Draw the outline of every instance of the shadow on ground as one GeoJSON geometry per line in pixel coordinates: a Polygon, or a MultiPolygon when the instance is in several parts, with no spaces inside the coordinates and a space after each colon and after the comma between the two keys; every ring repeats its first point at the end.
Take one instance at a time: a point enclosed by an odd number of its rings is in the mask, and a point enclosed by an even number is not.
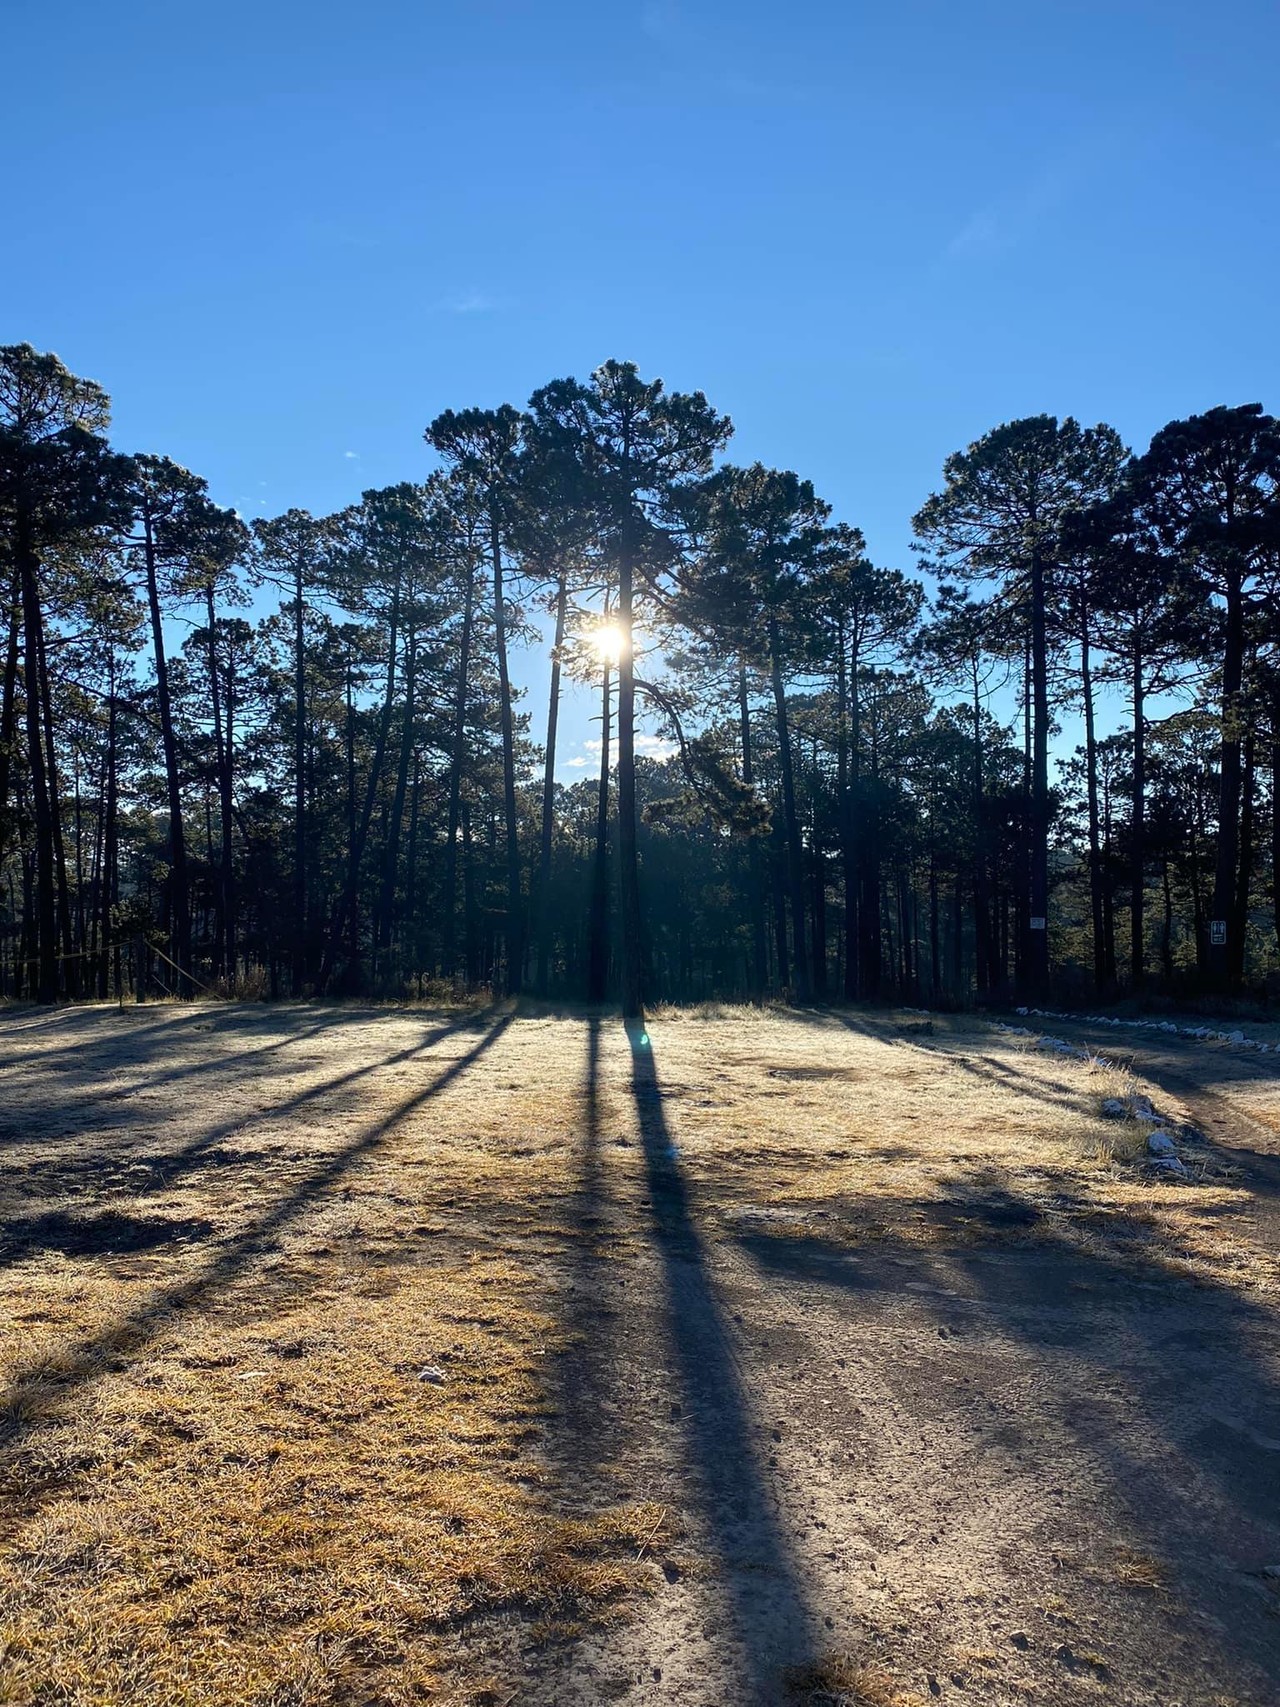
{"type": "MultiPolygon", "coordinates": [[[[270,1249],[274,1240],[375,1148],[393,1137],[402,1123],[476,1063],[496,1043],[515,1016],[508,1012],[450,1022],[432,1029],[415,1045],[326,1081],[273,1106],[266,1112],[273,1122],[336,1088],[423,1052],[454,1031],[480,1029],[478,1041],[439,1072],[428,1085],[403,1100],[386,1116],[364,1126],[353,1139],[312,1167],[260,1214],[250,1218],[193,1272],[174,1283],[155,1288],[140,1305],[71,1342],[52,1367],[45,1357],[18,1369],[0,1395],[0,1443],[5,1451],[15,1450],[32,1427],[56,1415],[103,1372],[109,1360],[138,1353],[156,1334],[166,1330],[176,1312],[189,1312],[213,1301],[270,1249]]],[[[96,1238],[95,1218],[45,1216],[45,1248],[65,1249],[68,1238],[96,1238]]],[[[192,1166],[226,1129],[215,1127],[194,1144],[163,1159],[167,1174],[192,1166]]]]}

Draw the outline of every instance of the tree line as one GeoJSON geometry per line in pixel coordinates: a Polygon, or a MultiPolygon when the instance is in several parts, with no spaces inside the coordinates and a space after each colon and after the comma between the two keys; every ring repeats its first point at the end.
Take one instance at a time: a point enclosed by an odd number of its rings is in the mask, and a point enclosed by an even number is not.
{"type": "Polygon", "coordinates": [[[632,1014],[649,998],[978,1001],[1261,989],[1280,963],[1280,425],[1256,404],[1217,408],[1168,424],[1136,455],[1112,428],[1041,415],[1001,425],[950,457],[913,521],[921,574],[874,565],[863,540],[798,474],[724,460],[733,427],[700,393],[676,393],[619,361],[539,389],[524,408],[446,410],[424,428],[435,469],[325,517],[297,509],[248,524],[169,457],[113,448],[107,394],[47,353],[0,347],[0,580],[8,590],[0,713],[0,982],[6,995],[42,1001],[155,992],[424,994],[462,988],[618,1001],[632,1014]],[[566,678],[588,685],[596,700],[598,774],[567,784],[557,777],[558,719],[566,678]],[[550,631],[549,712],[535,731],[511,675],[514,651],[545,646],[550,631]]]}

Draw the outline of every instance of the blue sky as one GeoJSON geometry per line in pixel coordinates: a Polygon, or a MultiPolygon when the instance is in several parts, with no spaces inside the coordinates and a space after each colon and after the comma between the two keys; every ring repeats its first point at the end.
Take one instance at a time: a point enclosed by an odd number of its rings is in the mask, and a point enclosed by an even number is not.
{"type": "MultiPolygon", "coordinates": [[[[909,516],[937,482],[943,457],[1000,420],[1040,410],[1110,421],[1136,444],[1167,419],[1225,401],[1280,403],[1276,294],[1280,268],[1280,11],[1271,0],[961,0],[788,0],[641,0],[364,0],[364,4],[9,0],[0,8],[8,160],[0,241],[0,339],[30,339],[109,388],[122,447],[165,451],[209,478],[214,496],[254,516],[298,504],[322,511],[428,467],[421,428],[441,407],[523,401],[544,380],[619,355],[681,388],[701,387],[738,425],[730,455],[799,469],[866,535],[877,561],[909,566],[909,516]]],[[[524,662],[536,719],[543,659],[524,662]]]]}

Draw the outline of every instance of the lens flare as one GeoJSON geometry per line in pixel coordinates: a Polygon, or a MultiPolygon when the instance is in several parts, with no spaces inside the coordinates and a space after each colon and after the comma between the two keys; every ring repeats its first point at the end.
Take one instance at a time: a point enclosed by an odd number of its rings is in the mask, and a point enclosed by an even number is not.
{"type": "Polygon", "coordinates": [[[615,625],[609,624],[593,631],[590,636],[590,642],[602,664],[606,664],[613,668],[617,667],[624,649],[624,637],[621,629],[615,625]]]}

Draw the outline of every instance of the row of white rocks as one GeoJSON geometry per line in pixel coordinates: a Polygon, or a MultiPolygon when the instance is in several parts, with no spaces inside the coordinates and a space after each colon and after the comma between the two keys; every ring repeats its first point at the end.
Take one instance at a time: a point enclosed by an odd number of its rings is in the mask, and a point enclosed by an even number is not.
{"type": "MultiPolygon", "coordinates": [[[[1024,1026],[1011,1026],[1002,1022],[996,1022],[995,1029],[1010,1036],[1032,1038],[1036,1049],[1069,1057],[1078,1060],[1087,1061],[1103,1067],[1110,1066],[1111,1062],[1105,1057],[1091,1050],[1071,1043],[1063,1039],[1037,1033],[1024,1026]]],[[[1028,1010],[1017,1010],[1024,1013],[1028,1010]]]]}
{"type": "MultiPolygon", "coordinates": [[[[1103,1099],[1100,1106],[1102,1115],[1109,1119],[1132,1120],[1149,1128],[1146,1139],[1147,1164],[1155,1173],[1176,1178],[1188,1177],[1188,1170],[1179,1153],[1178,1138],[1186,1143],[1201,1144],[1206,1142],[1205,1134],[1190,1124],[1173,1122],[1156,1110],[1147,1096],[1135,1094],[1125,1098],[1111,1097],[1103,1099]]],[[[1036,1038],[1034,1047],[1103,1066],[1111,1065],[1106,1058],[1057,1038],[1042,1036],[1036,1038]]],[[[1026,1028],[999,1024],[996,1028],[1009,1035],[1035,1037],[1035,1033],[1026,1028]]]]}
{"type": "Polygon", "coordinates": [[[1078,1015],[1055,1010],[1019,1007],[1016,1012],[1023,1017],[1054,1018],[1135,1030],[1153,1031],[1230,1044],[1263,1053],[1280,1052],[1280,1045],[1272,1045],[1247,1036],[1239,1030],[1226,1032],[1203,1026],[1180,1026],[1172,1022],[1149,1019],[1124,1019],[1101,1015],[1078,1015]]]}
{"type": "MultiPolygon", "coordinates": [[[[1146,1095],[1136,1094],[1126,1098],[1104,1098],[1100,1112],[1108,1119],[1131,1119],[1150,1128],[1146,1138],[1147,1164],[1156,1173],[1177,1178],[1188,1177],[1188,1169],[1178,1153],[1177,1137],[1190,1144],[1206,1144],[1205,1134],[1191,1124],[1172,1122],[1157,1112],[1146,1095]]],[[[1063,1039],[1033,1032],[1030,1028],[995,1022],[995,1029],[1007,1035],[1034,1039],[1034,1048],[1104,1067],[1112,1065],[1107,1057],[1063,1039]]],[[[1084,1016],[1089,1022],[1169,1032],[1183,1031],[1186,1035],[1240,1043],[1267,1052],[1271,1046],[1244,1039],[1241,1033],[1223,1034],[1204,1028],[1180,1028],[1170,1022],[1121,1020],[1098,1016],[1084,1016]]],[[[1053,1017],[1071,1019],[1078,1016],[1020,1006],[1016,1012],[1023,1017],[1053,1017]]],[[[909,1009],[917,1013],[928,1013],[927,1009],[909,1009]]]]}
{"type": "Polygon", "coordinates": [[[1101,1104],[1101,1114],[1110,1119],[1130,1119],[1149,1128],[1146,1140],[1148,1165],[1156,1171],[1176,1177],[1185,1177],[1188,1171],[1179,1154],[1178,1142],[1201,1144],[1207,1142],[1205,1135],[1196,1127],[1187,1123],[1175,1123],[1158,1113],[1145,1095],[1136,1094],[1125,1098],[1105,1098],[1101,1104]]]}

